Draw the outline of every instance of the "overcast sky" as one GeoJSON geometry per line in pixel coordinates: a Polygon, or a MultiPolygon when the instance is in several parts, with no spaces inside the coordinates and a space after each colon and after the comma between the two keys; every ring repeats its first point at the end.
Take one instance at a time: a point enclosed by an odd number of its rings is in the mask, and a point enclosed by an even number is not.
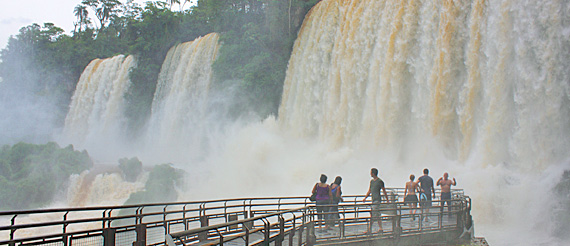
{"type": "MultiPolygon", "coordinates": [[[[20,28],[35,23],[42,25],[47,22],[52,22],[57,26],[63,28],[68,35],[73,30],[73,23],[76,19],[72,11],[76,5],[80,4],[82,0],[27,0],[23,1],[15,0],[0,0],[0,49],[4,49],[10,36],[18,34],[20,28]]],[[[134,0],[143,7],[145,2],[150,0],[134,0]]],[[[173,10],[178,10],[178,6],[174,6],[173,10]]],[[[119,0],[123,3],[127,0],[119,0]]],[[[92,21],[97,19],[91,17],[92,21]]]]}

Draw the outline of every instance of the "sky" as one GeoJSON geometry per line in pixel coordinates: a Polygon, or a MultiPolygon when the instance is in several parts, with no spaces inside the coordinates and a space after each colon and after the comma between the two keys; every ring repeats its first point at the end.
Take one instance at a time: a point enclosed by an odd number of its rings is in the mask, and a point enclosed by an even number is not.
{"type": "MultiPolygon", "coordinates": [[[[42,25],[47,22],[53,23],[57,26],[63,28],[68,35],[73,29],[73,23],[76,19],[73,13],[74,7],[81,3],[82,0],[28,0],[24,1],[8,0],[0,0],[0,50],[6,47],[9,37],[17,35],[20,28],[36,23],[42,25]]],[[[134,0],[142,6],[149,0],[134,0]]],[[[173,10],[179,9],[176,5],[173,10]]],[[[127,0],[119,0],[124,3],[127,0]]]]}

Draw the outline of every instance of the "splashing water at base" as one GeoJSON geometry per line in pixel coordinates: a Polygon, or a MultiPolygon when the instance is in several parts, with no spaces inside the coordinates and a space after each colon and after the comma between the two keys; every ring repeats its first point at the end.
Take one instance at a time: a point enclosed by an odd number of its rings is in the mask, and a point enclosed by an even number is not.
{"type": "MultiPolygon", "coordinates": [[[[187,124],[175,129],[163,128],[175,138],[172,149],[186,149],[197,145],[206,153],[181,153],[189,162],[167,151],[170,140],[164,141],[166,147],[136,154],[144,162],[173,162],[188,172],[188,186],[180,200],[258,196],[307,195],[321,173],[328,174],[329,180],[338,175],[343,176],[343,194],[364,194],[368,187],[370,167],[377,167],[388,187],[403,187],[410,173],[418,175],[427,167],[435,180],[447,171],[473,199],[476,236],[485,236],[492,245],[544,245],[563,244],[564,238],[553,237],[553,233],[560,225],[552,211],[560,200],[551,192],[565,170],[570,169],[570,72],[570,23],[565,20],[570,14],[570,4],[559,1],[429,1],[323,0],[310,11],[299,34],[289,65],[278,119],[271,118],[223,125],[223,130],[207,128],[189,129],[187,124]],[[179,131],[188,131],[191,136],[198,134],[200,141],[179,139],[179,131]],[[204,139],[213,144],[202,145],[204,139]]],[[[188,110],[172,110],[160,119],[181,119],[168,122],[158,119],[156,125],[184,122],[188,110]]],[[[212,91],[198,91],[197,101],[201,92],[211,96],[212,91]]],[[[199,103],[199,112],[209,112],[199,103]]]]}

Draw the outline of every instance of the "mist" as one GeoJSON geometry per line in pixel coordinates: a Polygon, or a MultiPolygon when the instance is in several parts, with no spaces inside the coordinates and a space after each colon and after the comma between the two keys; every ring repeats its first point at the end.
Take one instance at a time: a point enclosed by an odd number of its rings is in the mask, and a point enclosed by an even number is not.
{"type": "MultiPolygon", "coordinates": [[[[561,20],[568,16],[568,4],[547,1],[539,3],[528,1],[521,7],[510,1],[462,3],[452,7],[431,3],[403,5],[387,1],[322,1],[309,13],[297,40],[288,66],[279,114],[263,117],[255,113],[256,104],[237,113],[235,106],[244,104],[242,81],[224,81],[223,86],[212,84],[212,67],[220,44],[215,33],[172,47],[163,63],[153,101],[151,115],[137,138],[127,138],[122,102],[110,100],[109,90],[101,89],[100,97],[75,90],[74,101],[88,103],[77,108],[85,118],[75,127],[66,121],[64,133],[54,138],[87,149],[99,166],[115,166],[119,158],[137,156],[146,167],[167,163],[185,172],[185,182],[176,186],[179,201],[261,196],[309,196],[312,187],[322,172],[332,181],[335,176],[343,176],[342,189],[346,195],[364,194],[368,188],[370,167],[378,168],[387,187],[403,187],[410,174],[418,176],[425,167],[435,180],[447,171],[473,200],[476,236],[485,236],[492,245],[530,244],[563,245],[568,236],[558,232],[568,230],[568,223],[556,215],[567,212],[561,204],[566,201],[555,189],[563,180],[563,172],[570,169],[570,107],[569,40],[568,23],[561,20]],[[101,112],[111,108],[119,109],[113,118],[101,112]],[[98,126],[113,125],[112,131],[102,134],[98,126]]],[[[7,135],[1,141],[40,141],[52,138],[62,124],[55,106],[58,102],[16,85],[4,86],[0,81],[3,118],[0,122],[7,135]]],[[[69,206],[120,205],[133,193],[144,189],[148,171],[133,182],[126,182],[116,169],[102,171],[93,170],[71,177],[68,198],[76,197],[85,180],[89,180],[90,198],[72,198],[86,203],[67,202],[69,206]]],[[[92,81],[93,85],[119,81],[105,77],[113,71],[127,71],[117,63],[99,71],[86,69],[85,73],[101,79],[92,81]]],[[[125,91],[117,91],[116,98],[123,98],[125,91]]]]}
{"type": "MultiPolygon", "coordinates": [[[[59,106],[67,101],[55,95],[50,95],[41,90],[50,83],[44,80],[36,79],[40,76],[32,70],[25,72],[26,76],[15,76],[22,71],[13,71],[15,77],[9,78],[0,78],[0,130],[0,145],[13,144],[18,142],[39,143],[44,143],[52,140],[54,135],[61,130],[62,124],[61,119],[66,112],[59,106]]],[[[12,64],[18,67],[18,64],[12,64]]]]}

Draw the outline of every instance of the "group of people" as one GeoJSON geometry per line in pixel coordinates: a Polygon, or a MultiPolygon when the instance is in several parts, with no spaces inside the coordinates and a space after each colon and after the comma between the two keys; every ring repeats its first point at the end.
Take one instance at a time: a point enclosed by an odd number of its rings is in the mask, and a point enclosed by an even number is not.
{"type": "Polygon", "coordinates": [[[341,186],[342,178],[339,176],[336,177],[333,183],[329,185],[326,183],[328,178],[325,174],[321,174],[320,178],[320,182],[315,184],[311,193],[316,195],[315,198],[318,219],[320,223],[318,225],[321,230],[323,222],[327,222],[325,224],[325,229],[328,229],[335,220],[338,219],[338,203],[343,201],[342,196],[341,186]]]}
{"type": "MultiPolygon", "coordinates": [[[[342,179],[339,175],[331,185],[327,184],[327,176],[321,173],[320,182],[313,187],[312,194],[316,195],[315,198],[318,219],[320,223],[318,225],[320,230],[323,223],[325,224],[325,229],[329,229],[330,225],[334,223],[338,218],[338,203],[344,200],[342,198],[341,183],[342,179]]],[[[410,181],[406,182],[404,194],[404,202],[407,203],[412,211],[412,219],[415,220],[415,215],[417,212],[417,206],[419,202],[423,214],[423,210],[431,207],[432,195],[435,199],[435,191],[433,179],[429,175],[429,171],[427,168],[423,170],[423,176],[419,177],[415,182],[415,175],[410,174],[410,181]]],[[[381,216],[380,207],[382,200],[382,192],[387,202],[391,201],[389,200],[383,180],[378,177],[378,169],[372,168],[370,171],[371,178],[369,188],[363,200],[364,203],[369,196],[372,198],[371,213],[371,222],[366,233],[370,232],[373,221],[377,221],[379,228],[375,233],[379,233],[383,232],[380,216],[381,216]]],[[[449,212],[451,210],[451,186],[457,185],[455,178],[450,180],[447,171],[436,183],[437,186],[441,186],[441,210],[447,204],[449,212]]]]}
{"type": "MultiPolygon", "coordinates": [[[[431,207],[432,195],[435,199],[435,192],[433,179],[429,175],[429,171],[427,168],[423,170],[423,175],[416,182],[413,174],[410,175],[410,180],[406,183],[404,195],[404,202],[408,203],[411,208],[413,208],[412,213],[413,214],[412,219],[415,220],[415,214],[417,211],[418,200],[421,208],[423,214],[423,209],[431,207]],[[420,198],[418,199],[417,193],[419,193],[420,198]]],[[[438,179],[436,185],[441,186],[441,210],[446,204],[448,207],[448,211],[451,211],[451,186],[457,185],[455,178],[454,177],[451,181],[447,172],[445,172],[442,177],[438,179]]],[[[426,221],[429,218],[425,217],[426,221]]]]}

